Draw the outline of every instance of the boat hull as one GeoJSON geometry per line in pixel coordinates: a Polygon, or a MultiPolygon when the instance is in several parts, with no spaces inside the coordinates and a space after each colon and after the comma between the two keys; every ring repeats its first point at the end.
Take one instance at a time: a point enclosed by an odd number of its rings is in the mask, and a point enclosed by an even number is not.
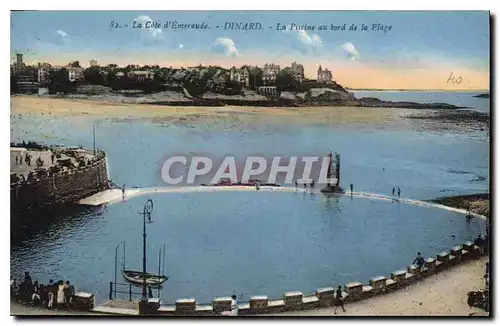
{"type": "Polygon", "coordinates": [[[135,285],[142,286],[145,277],[147,286],[158,287],[162,286],[165,281],[168,280],[168,276],[161,275],[155,275],[146,273],[144,278],[143,275],[144,275],[142,272],[130,270],[122,270],[122,275],[126,281],[135,285]]]}

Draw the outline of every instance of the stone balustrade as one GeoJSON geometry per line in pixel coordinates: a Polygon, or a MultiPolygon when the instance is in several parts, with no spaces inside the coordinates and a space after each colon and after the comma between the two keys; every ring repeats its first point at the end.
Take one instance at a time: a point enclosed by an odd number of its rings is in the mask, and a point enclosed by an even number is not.
{"type": "Polygon", "coordinates": [[[332,305],[335,295],[335,289],[332,287],[327,287],[323,288],[320,288],[315,291],[316,296],[319,300],[320,307],[321,306],[327,306],[332,305]]]}
{"type": "Polygon", "coordinates": [[[212,303],[214,313],[215,312],[229,311],[231,310],[231,306],[232,298],[230,297],[218,297],[220,298],[215,298],[212,303]]]}
{"type": "MultiPolygon", "coordinates": [[[[390,292],[410,284],[424,277],[434,274],[447,268],[458,262],[479,257],[479,248],[470,243],[466,243],[462,246],[455,246],[448,252],[442,252],[437,255],[437,259],[427,258],[423,267],[419,269],[411,264],[406,270],[398,270],[391,273],[389,278],[382,276],[378,276],[369,280],[369,286],[358,282],[349,283],[344,286],[345,292],[341,293],[346,303],[369,298],[379,294],[390,292]],[[478,254],[473,254],[476,249],[478,254]]],[[[330,306],[335,303],[336,286],[316,289],[312,296],[305,296],[301,291],[285,292],[282,299],[271,300],[266,296],[252,296],[248,303],[239,303],[238,308],[238,315],[247,315],[277,313],[285,311],[311,309],[330,306]]],[[[231,297],[218,297],[213,300],[211,305],[198,305],[195,298],[179,299],[175,302],[175,306],[169,305],[159,307],[154,313],[161,315],[189,315],[194,316],[219,314],[223,311],[231,311],[231,297]]]]}
{"type": "Polygon", "coordinates": [[[283,299],[286,306],[296,306],[301,304],[303,299],[303,294],[302,292],[294,291],[292,292],[288,292],[284,293],[283,299]]]}
{"type": "Polygon", "coordinates": [[[258,309],[264,309],[268,307],[268,297],[266,296],[254,296],[250,298],[249,308],[253,310],[258,309]]]}
{"type": "Polygon", "coordinates": [[[375,294],[379,294],[383,292],[385,292],[386,289],[387,279],[385,276],[377,276],[379,277],[375,277],[369,280],[369,284],[372,288],[373,293],[375,294]]]}
{"type": "Polygon", "coordinates": [[[194,298],[182,298],[184,299],[180,299],[176,300],[175,306],[176,310],[174,311],[183,313],[190,312],[194,312],[196,309],[196,299],[194,298]]]}

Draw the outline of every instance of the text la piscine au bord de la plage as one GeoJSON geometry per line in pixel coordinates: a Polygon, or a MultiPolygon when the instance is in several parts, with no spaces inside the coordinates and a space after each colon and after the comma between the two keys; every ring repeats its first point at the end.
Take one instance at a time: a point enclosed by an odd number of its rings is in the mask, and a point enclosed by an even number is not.
{"type": "Polygon", "coordinates": [[[378,22],[357,24],[351,23],[308,24],[292,23],[281,22],[266,25],[258,22],[250,22],[242,21],[226,22],[218,24],[209,24],[205,22],[197,22],[195,23],[174,21],[134,21],[130,23],[126,23],[112,20],[108,26],[112,29],[126,28],[141,29],[168,29],[180,31],[185,30],[205,30],[214,29],[238,31],[261,31],[270,30],[281,31],[330,32],[378,32],[386,34],[392,30],[392,25],[383,24],[378,22]]]}

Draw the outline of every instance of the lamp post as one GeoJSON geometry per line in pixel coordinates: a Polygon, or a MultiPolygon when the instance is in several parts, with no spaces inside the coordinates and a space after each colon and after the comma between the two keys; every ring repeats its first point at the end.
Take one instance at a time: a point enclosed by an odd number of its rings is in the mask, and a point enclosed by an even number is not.
{"type": "Polygon", "coordinates": [[[115,272],[114,277],[114,296],[116,299],[116,292],[117,274],[117,270],[118,250],[120,246],[121,245],[125,246],[125,241],[122,241],[116,246],[115,251],[115,256],[114,267],[115,265],[114,272],[115,272]]]}
{"type": "Polygon", "coordinates": [[[146,276],[146,215],[148,219],[148,223],[152,222],[151,221],[151,214],[153,210],[153,201],[150,199],[148,199],[145,204],[143,210],[142,214],[143,216],[143,276],[142,274],[143,279],[143,283],[142,296],[141,301],[146,302],[148,299],[147,293],[146,276]]]}

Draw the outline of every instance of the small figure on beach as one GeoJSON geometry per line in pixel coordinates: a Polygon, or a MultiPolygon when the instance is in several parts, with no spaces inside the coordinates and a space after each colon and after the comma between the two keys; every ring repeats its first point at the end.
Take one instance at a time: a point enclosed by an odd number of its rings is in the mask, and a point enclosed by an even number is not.
{"type": "Polygon", "coordinates": [[[125,186],[127,185],[123,184],[122,189],[122,199],[126,198],[125,197],[125,186]]]}
{"type": "Polygon", "coordinates": [[[341,286],[339,285],[336,291],[335,298],[335,303],[334,314],[336,314],[337,307],[340,306],[344,312],[346,311],[344,307],[343,301],[342,290],[341,286]]]}
{"type": "Polygon", "coordinates": [[[471,208],[470,201],[467,206],[467,214],[466,216],[468,220],[469,222],[472,216],[471,212],[471,208]]]}
{"type": "Polygon", "coordinates": [[[54,161],[55,155],[52,151],[51,156],[51,164],[54,164],[54,161]]]}
{"type": "Polygon", "coordinates": [[[393,187],[392,190],[392,195],[394,198],[395,194],[395,187],[393,187]]]}
{"type": "Polygon", "coordinates": [[[419,269],[424,265],[425,261],[420,252],[418,252],[416,257],[413,262],[413,265],[416,265],[419,269]]]}
{"type": "Polygon", "coordinates": [[[16,156],[15,159],[16,165],[18,165],[18,156],[16,156]]]}
{"type": "Polygon", "coordinates": [[[481,255],[484,254],[484,241],[481,235],[482,234],[479,234],[478,238],[475,239],[474,244],[479,247],[479,248],[481,255]]]}
{"type": "Polygon", "coordinates": [[[398,186],[398,192],[397,190],[398,198],[400,198],[401,194],[401,190],[398,186]]]}
{"type": "Polygon", "coordinates": [[[353,185],[351,182],[350,187],[351,196],[353,193],[353,185]]]}

